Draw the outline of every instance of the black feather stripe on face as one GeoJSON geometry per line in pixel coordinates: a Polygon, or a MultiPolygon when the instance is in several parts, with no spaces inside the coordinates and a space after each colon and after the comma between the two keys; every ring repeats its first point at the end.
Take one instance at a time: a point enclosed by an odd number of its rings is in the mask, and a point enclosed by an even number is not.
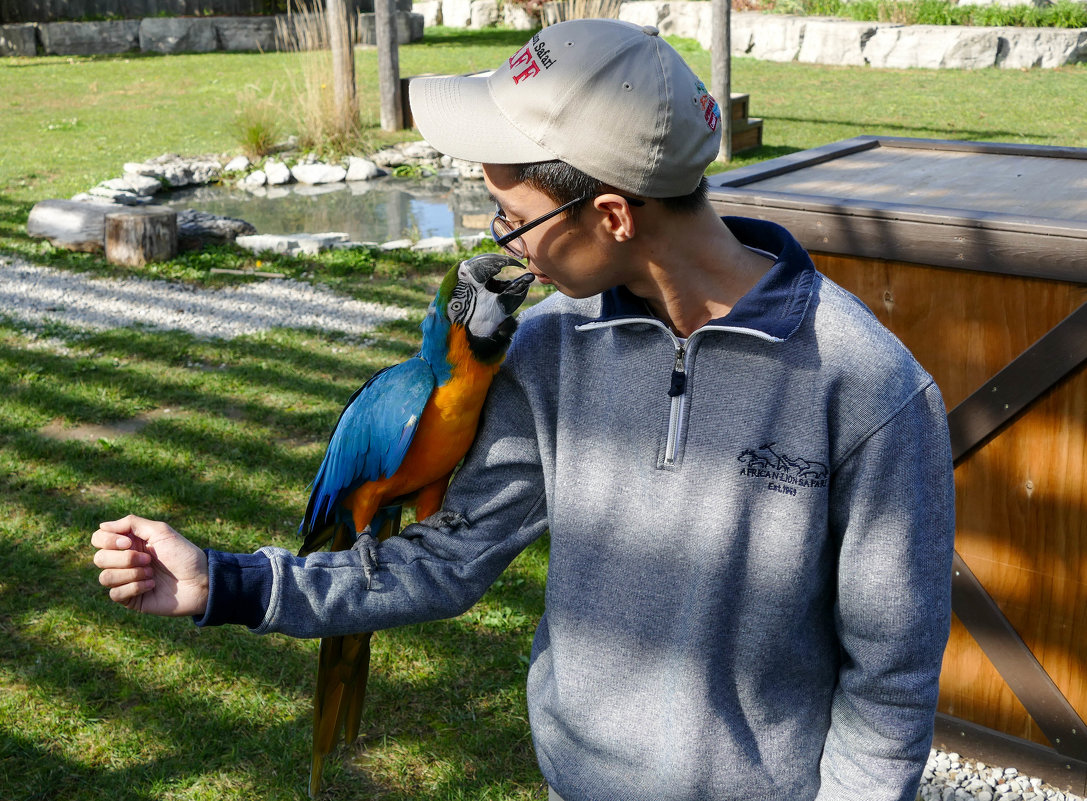
{"type": "Polygon", "coordinates": [[[470,319],[474,311],[477,294],[476,288],[462,281],[458,281],[454,288],[447,306],[447,314],[451,322],[463,325],[470,319]]]}

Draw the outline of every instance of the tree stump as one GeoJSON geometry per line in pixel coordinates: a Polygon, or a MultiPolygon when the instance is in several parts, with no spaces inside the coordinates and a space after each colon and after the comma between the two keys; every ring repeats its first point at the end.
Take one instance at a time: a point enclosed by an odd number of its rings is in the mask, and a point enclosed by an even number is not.
{"type": "Polygon", "coordinates": [[[155,206],[143,206],[107,214],[105,218],[105,256],[110,263],[125,266],[142,266],[150,262],[167,260],[174,257],[178,250],[177,213],[171,209],[155,206]]]}

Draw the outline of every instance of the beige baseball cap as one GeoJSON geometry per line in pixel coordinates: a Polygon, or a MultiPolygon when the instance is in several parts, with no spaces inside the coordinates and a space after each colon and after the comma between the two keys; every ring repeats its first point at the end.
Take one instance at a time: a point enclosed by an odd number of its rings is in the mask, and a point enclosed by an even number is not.
{"type": "Polygon", "coordinates": [[[676,50],[660,37],[658,29],[616,20],[588,19],[567,21],[545,28],[492,72],[482,75],[421,77],[410,82],[410,108],[418,129],[434,148],[453,157],[482,163],[513,164],[560,160],[619,190],[644,197],[670,197],[688,194],[696,188],[708,164],[719,154],[721,109],[676,50]]]}

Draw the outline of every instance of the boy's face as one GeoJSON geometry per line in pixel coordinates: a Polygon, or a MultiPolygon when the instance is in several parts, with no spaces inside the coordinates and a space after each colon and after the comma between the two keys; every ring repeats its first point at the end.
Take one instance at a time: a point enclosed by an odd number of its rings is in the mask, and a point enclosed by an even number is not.
{"type": "MultiPolygon", "coordinates": [[[[625,282],[621,264],[614,264],[613,240],[601,230],[601,214],[595,207],[591,199],[583,207],[576,222],[561,214],[534,227],[523,235],[526,265],[541,283],[554,285],[563,294],[579,298],[590,297],[625,282]]],[[[515,181],[513,168],[506,165],[483,164],[484,181],[506,220],[515,227],[519,226],[551,211],[559,204],[546,194],[515,181]]]]}

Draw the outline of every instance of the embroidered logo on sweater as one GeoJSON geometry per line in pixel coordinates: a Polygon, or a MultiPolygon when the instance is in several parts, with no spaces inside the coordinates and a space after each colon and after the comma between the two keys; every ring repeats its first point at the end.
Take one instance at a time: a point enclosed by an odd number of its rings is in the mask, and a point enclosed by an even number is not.
{"type": "Polygon", "coordinates": [[[745,466],[741,468],[740,475],[766,481],[766,490],[793,496],[802,488],[826,488],[828,481],[829,470],[826,465],[819,462],[791,456],[776,448],[776,443],[770,442],[753,449],[744,449],[737,458],[745,466]]]}

